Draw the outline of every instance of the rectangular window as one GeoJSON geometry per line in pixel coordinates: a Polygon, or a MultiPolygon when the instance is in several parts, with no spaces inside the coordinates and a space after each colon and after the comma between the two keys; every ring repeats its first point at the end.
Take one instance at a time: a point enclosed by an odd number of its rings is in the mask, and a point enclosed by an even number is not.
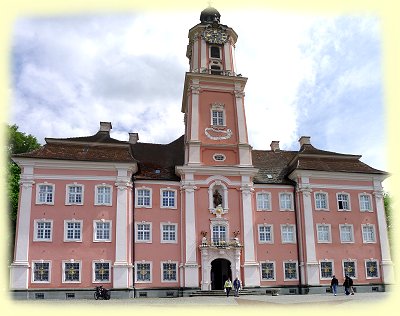
{"type": "Polygon", "coordinates": [[[320,271],[321,279],[331,279],[333,275],[333,262],[329,261],[324,261],[320,262],[320,271]]]}
{"type": "Polygon", "coordinates": [[[297,262],[284,262],[284,279],[287,280],[295,280],[298,278],[297,275],[297,262]]]}
{"type": "Polygon", "coordinates": [[[54,204],[54,185],[40,184],[38,186],[38,196],[37,203],[40,204],[54,204]]]}
{"type": "Polygon", "coordinates": [[[162,281],[167,282],[173,282],[177,281],[177,264],[175,263],[169,263],[163,262],[162,265],[162,281]]]}
{"type": "Polygon", "coordinates": [[[340,238],[342,243],[350,243],[354,242],[353,227],[352,225],[340,225],[340,238]]]}
{"type": "Polygon", "coordinates": [[[375,235],[375,230],[373,225],[362,225],[362,230],[363,242],[366,243],[372,243],[376,242],[375,235]]]}
{"type": "Polygon", "coordinates": [[[94,262],[94,282],[110,282],[110,263],[108,262],[94,262]]]}
{"type": "Polygon", "coordinates": [[[367,279],[375,278],[379,278],[379,271],[378,262],[375,260],[367,260],[365,263],[366,275],[367,279]]]}
{"type": "Polygon", "coordinates": [[[214,225],[212,228],[212,242],[218,244],[222,242],[226,242],[226,226],[222,225],[214,225]]]}
{"type": "Polygon", "coordinates": [[[262,280],[271,281],[275,280],[275,263],[273,262],[263,262],[262,264],[261,262],[262,280]]]}
{"type": "Polygon", "coordinates": [[[280,196],[280,209],[283,210],[292,210],[293,208],[292,198],[292,194],[290,193],[280,193],[279,198],[280,196]]]}
{"type": "Polygon", "coordinates": [[[82,223],[81,221],[65,221],[64,223],[65,241],[81,241],[82,223]]]}
{"type": "Polygon", "coordinates": [[[80,282],[81,272],[80,274],[80,269],[81,267],[80,262],[63,262],[64,266],[63,281],[66,282],[80,282]]]}
{"type": "Polygon", "coordinates": [[[220,51],[219,47],[215,46],[211,46],[210,49],[210,57],[213,58],[220,58],[220,51]]]}
{"type": "Polygon", "coordinates": [[[216,110],[212,110],[212,125],[221,126],[225,125],[224,124],[224,112],[222,111],[216,110]]]}
{"type": "Polygon", "coordinates": [[[320,210],[321,209],[326,210],[328,209],[327,196],[327,195],[328,194],[319,192],[320,193],[315,193],[315,208],[320,210]]]}
{"type": "Polygon", "coordinates": [[[162,190],[162,207],[167,208],[175,208],[175,191],[171,190],[162,190]]]}
{"type": "Polygon", "coordinates": [[[271,243],[273,242],[273,238],[272,225],[260,225],[258,226],[259,238],[259,242],[262,243],[271,243]]]}
{"type": "Polygon", "coordinates": [[[327,243],[331,242],[330,226],[329,225],[321,224],[317,224],[317,237],[318,242],[323,243],[327,243]]]}
{"type": "Polygon", "coordinates": [[[349,197],[349,195],[344,193],[339,193],[341,194],[337,194],[338,211],[339,210],[346,211],[350,210],[349,197]]]}
{"type": "Polygon", "coordinates": [[[362,194],[359,196],[360,210],[360,211],[369,212],[367,211],[372,211],[371,196],[366,194],[362,194]]]}
{"type": "Polygon", "coordinates": [[[35,221],[35,230],[34,241],[51,241],[52,239],[52,221],[35,221]]]}
{"type": "Polygon", "coordinates": [[[162,224],[162,238],[161,242],[167,243],[170,242],[176,242],[176,224],[162,224]]]}
{"type": "Polygon", "coordinates": [[[271,210],[271,202],[270,193],[257,193],[257,210],[271,210]]]}
{"type": "Polygon", "coordinates": [[[281,233],[282,243],[294,243],[295,241],[295,226],[293,225],[281,225],[281,233]]]}
{"type": "Polygon", "coordinates": [[[136,241],[141,242],[151,242],[151,224],[149,223],[138,223],[137,226],[137,232],[136,237],[137,235],[136,241]]]}
{"type": "Polygon", "coordinates": [[[354,261],[344,261],[343,264],[343,270],[345,275],[347,275],[352,278],[356,278],[356,262],[354,261]]]}
{"type": "Polygon", "coordinates": [[[83,186],[81,185],[69,185],[68,188],[68,204],[83,204],[83,186]]]}
{"type": "Polygon", "coordinates": [[[94,224],[94,241],[111,241],[111,221],[95,221],[94,224]]]}
{"type": "Polygon", "coordinates": [[[48,262],[34,262],[33,265],[33,282],[42,282],[46,283],[50,282],[50,263],[48,262]]]}
{"type": "Polygon", "coordinates": [[[101,186],[96,186],[96,205],[111,205],[111,188],[112,187],[103,185],[101,186]]]}
{"type": "Polygon", "coordinates": [[[140,207],[151,207],[151,191],[148,189],[138,189],[137,192],[137,206],[140,207]]]}
{"type": "Polygon", "coordinates": [[[136,281],[139,282],[151,282],[151,264],[149,263],[137,263],[136,266],[136,281]]]}

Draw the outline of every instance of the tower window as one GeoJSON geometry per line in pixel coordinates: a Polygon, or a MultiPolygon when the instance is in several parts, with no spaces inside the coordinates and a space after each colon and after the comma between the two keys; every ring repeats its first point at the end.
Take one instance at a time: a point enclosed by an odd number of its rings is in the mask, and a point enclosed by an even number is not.
{"type": "Polygon", "coordinates": [[[211,46],[210,49],[210,57],[213,58],[221,58],[220,49],[219,47],[215,46],[211,46]]]}
{"type": "Polygon", "coordinates": [[[211,74],[216,75],[218,75],[222,73],[222,71],[220,66],[212,65],[211,68],[211,74]]]}

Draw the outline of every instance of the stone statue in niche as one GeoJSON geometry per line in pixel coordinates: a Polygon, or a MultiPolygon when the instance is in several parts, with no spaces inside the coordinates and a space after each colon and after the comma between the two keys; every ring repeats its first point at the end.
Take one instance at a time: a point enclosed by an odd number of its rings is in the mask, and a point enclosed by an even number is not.
{"type": "Polygon", "coordinates": [[[220,205],[222,205],[222,197],[218,190],[216,190],[213,195],[213,201],[214,207],[216,207],[220,205]]]}

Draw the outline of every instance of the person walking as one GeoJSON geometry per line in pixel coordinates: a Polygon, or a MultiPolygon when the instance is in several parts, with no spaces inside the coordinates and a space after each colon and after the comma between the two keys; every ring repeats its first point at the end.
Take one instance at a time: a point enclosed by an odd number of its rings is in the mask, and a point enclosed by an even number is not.
{"type": "Polygon", "coordinates": [[[229,297],[229,294],[232,288],[232,283],[229,277],[228,278],[225,282],[224,287],[224,289],[226,293],[227,297],[229,297]]]}
{"type": "Polygon", "coordinates": [[[347,275],[346,274],[345,279],[343,285],[345,289],[345,293],[346,295],[350,295],[351,292],[353,296],[354,295],[353,288],[352,290],[353,284],[353,280],[347,275]]]}
{"type": "Polygon", "coordinates": [[[331,288],[332,292],[334,295],[335,297],[337,294],[337,288],[339,283],[337,278],[336,278],[334,274],[331,281],[331,288]]]}
{"type": "Polygon", "coordinates": [[[241,287],[241,283],[239,279],[237,278],[239,277],[236,277],[233,283],[234,293],[235,297],[238,297],[239,295],[239,290],[241,287]]]}

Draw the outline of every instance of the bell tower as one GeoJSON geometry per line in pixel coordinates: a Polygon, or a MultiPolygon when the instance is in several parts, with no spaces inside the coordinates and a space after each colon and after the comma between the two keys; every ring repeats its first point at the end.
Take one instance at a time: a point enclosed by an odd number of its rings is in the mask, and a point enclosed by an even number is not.
{"type": "Polygon", "coordinates": [[[189,71],[185,76],[185,83],[182,106],[182,111],[185,115],[185,165],[191,166],[231,166],[252,167],[251,148],[248,142],[244,105],[244,89],[247,79],[236,73],[234,51],[238,36],[233,29],[220,23],[220,14],[215,8],[209,7],[201,12],[200,23],[189,30],[189,42],[186,55],[189,60],[189,71]]]}

